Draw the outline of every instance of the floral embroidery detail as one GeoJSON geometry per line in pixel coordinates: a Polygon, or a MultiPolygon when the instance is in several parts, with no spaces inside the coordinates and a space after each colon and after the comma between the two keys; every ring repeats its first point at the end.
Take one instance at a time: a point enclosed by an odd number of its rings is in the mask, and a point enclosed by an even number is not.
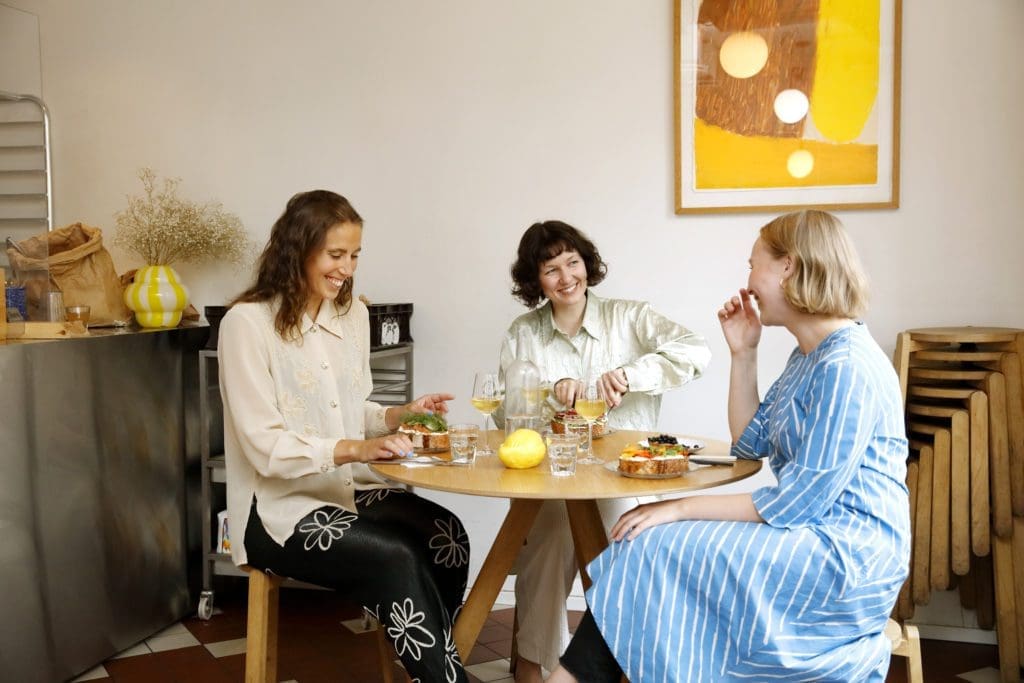
{"type": "Polygon", "coordinates": [[[307,423],[303,425],[303,434],[306,436],[319,436],[320,432],[319,428],[313,424],[307,423]]]}
{"type": "Polygon", "coordinates": [[[349,529],[354,521],[358,518],[356,514],[347,511],[341,508],[337,508],[329,513],[323,510],[314,511],[313,520],[302,524],[298,527],[297,531],[306,535],[304,549],[308,551],[317,546],[322,551],[327,551],[333,542],[343,537],[345,531],[349,529]]]}
{"type": "Polygon", "coordinates": [[[405,493],[400,489],[378,488],[361,492],[356,497],[356,502],[367,507],[382,501],[393,493],[405,493]]]}
{"type": "Polygon", "coordinates": [[[435,519],[435,526],[441,531],[429,539],[429,547],[436,550],[434,558],[435,564],[443,565],[448,568],[460,567],[468,564],[468,538],[464,529],[457,519],[452,517],[447,520],[435,519]]]}
{"type": "Polygon", "coordinates": [[[316,395],[318,387],[318,382],[313,372],[308,367],[302,367],[295,370],[295,379],[300,389],[307,394],[316,395]]]}
{"type": "Polygon", "coordinates": [[[280,409],[283,415],[288,416],[304,416],[306,412],[306,403],[305,399],[290,392],[284,391],[280,397],[280,409]]]}
{"type": "Polygon", "coordinates": [[[447,683],[455,683],[457,679],[457,670],[461,664],[457,650],[450,629],[444,629],[445,643],[445,657],[444,661],[445,667],[445,675],[447,683]]]}
{"type": "Polygon", "coordinates": [[[387,634],[392,640],[397,654],[401,656],[407,652],[415,660],[420,661],[422,654],[422,649],[435,646],[436,638],[420,624],[425,620],[425,614],[414,610],[412,599],[407,597],[401,605],[392,602],[391,615],[391,624],[387,630],[387,634]]]}

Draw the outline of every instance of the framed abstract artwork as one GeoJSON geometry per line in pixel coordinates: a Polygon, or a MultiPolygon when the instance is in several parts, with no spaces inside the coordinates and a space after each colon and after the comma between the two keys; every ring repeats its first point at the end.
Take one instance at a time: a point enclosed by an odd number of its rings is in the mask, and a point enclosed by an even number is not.
{"type": "Polygon", "coordinates": [[[675,52],[676,214],[774,210],[810,207],[841,209],[898,207],[901,0],[675,0],[675,52]]]}

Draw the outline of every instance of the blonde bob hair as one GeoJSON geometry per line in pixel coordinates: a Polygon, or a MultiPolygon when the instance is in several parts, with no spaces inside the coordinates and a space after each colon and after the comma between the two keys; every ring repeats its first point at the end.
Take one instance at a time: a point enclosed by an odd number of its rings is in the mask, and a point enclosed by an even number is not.
{"type": "Polygon", "coordinates": [[[804,210],[783,215],[773,220],[760,229],[760,238],[775,258],[790,257],[792,265],[792,274],[781,283],[785,298],[796,310],[806,313],[840,317],[855,318],[866,312],[868,297],[867,281],[855,249],[843,225],[835,216],[821,210],[804,210]]]}

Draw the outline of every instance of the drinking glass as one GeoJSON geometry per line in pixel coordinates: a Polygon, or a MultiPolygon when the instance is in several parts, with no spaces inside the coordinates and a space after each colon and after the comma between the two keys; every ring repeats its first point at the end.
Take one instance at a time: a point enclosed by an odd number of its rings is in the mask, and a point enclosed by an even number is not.
{"type": "Polygon", "coordinates": [[[86,305],[74,305],[65,307],[65,320],[69,322],[80,322],[87,327],[90,319],[90,306],[86,305]]]}
{"type": "Polygon", "coordinates": [[[456,424],[449,426],[449,436],[451,455],[451,464],[466,465],[474,464],[476,449],[479,439],[480,429],[476,424],[456,424]]]}
{"type": "Polygon", "coordinates": [[[483,428],[476,451],[476,455],[494,455],[494,450],[489,447],[487,436],[488,422],[494,412],[502,402],[503,396],[497,373],[489,372],[476,372],[471,402],[474,408],[484,416],[483,428]]]}
{"type": "Polygon", "coordinates": [[[579,464],[589,465],[594,464],[602,464],[602,461],[594,456],[593,447],[593,423],[606,413],[606,404],[603,396],[600,382],[602,373],[588,368],[581,381],[582,387],[577,395],[574,408],[578,414],[587,421],[587,455],[578,461],[579,464]]]}
{"type": "Polygon", "coordinates": [[[548,439],[548,455],[551,474],[557,477],[571,476],[575,474],[579,443],[578,437],[572,434],[564,433],[562,434],[551,434],[548,439]]]}

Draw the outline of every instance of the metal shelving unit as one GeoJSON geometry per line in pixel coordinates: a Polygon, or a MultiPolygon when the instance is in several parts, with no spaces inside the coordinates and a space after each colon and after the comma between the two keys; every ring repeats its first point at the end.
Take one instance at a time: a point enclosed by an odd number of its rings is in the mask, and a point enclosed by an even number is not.
{"type": "Polygon", "coordinates": [[[53,203],[49,112],[43,101],[32,95],[12,93],[0,90],[0,234],[18,240],[53,229],[53,203]]]}
{"type": "MultiPolygon", "coordinates": [[[[215,552],[213,531],[215,486],[223,486],[226,482],[225,460],[223,453],[223,417],[218,378],[217,351],[204,349],[199,352],[199,401],[201,452],[201,511],[203,560],[201,593],[198,608],[198,617],[205,620],[212,616],[214,599],[212,583],[214,575],[243,576],[247,575],[233,564],[230,554],[215,552]]],[[[374,386],[370,399],[385,405],[401,405],[413,399],[413,344],[407,343],[399,345],[371,350],[370,360],[374,386]]]]}
{"type": "Polygon", "coordinates": [[[413,344],[410,342],[387,347],[372,349],[370,353],[370,361],[374,387],[370,399],[383,405],[400,405],[413,401],[413,344]]]}

